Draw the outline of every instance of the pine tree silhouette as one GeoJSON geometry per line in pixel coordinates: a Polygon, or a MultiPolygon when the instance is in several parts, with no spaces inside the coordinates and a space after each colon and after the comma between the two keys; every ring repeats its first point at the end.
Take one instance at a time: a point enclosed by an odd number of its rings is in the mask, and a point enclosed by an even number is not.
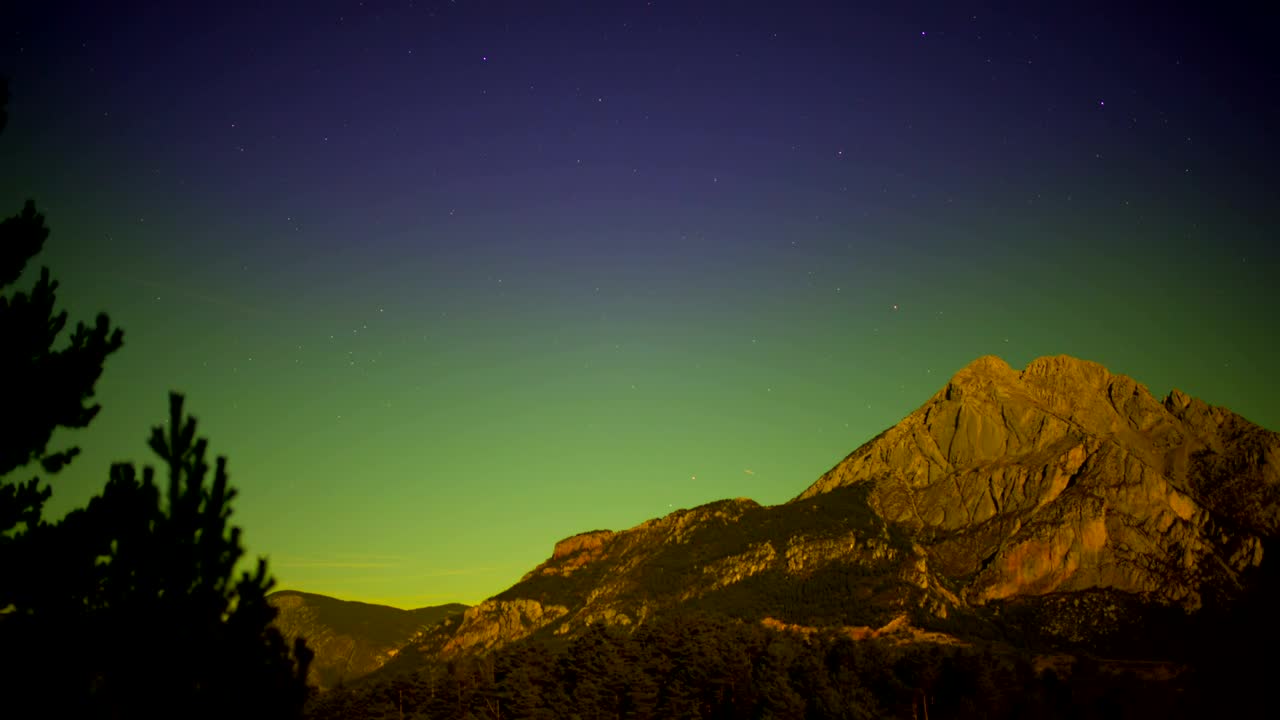
{"type": "MultiPolygon", "coordinates": [[[[101,406],[84,404],[92,395],[106,358],[122,346],[122,330],[111,328],[107,315],[99,314],[92,328],[78,322],[66,348],[53,348],[67,323],[67,312],[55,312],[57,285],[46,266],[30,292],[15,292],[11,298],[0,294],[0,487],[0,576],[14,582],[10,560],[19,529],[33,527],[40,521],[42,506],[51,493],[35,476],[22,483],[5,476],[36,460],[47,474],[55,474],[80,452],[76,446],[52,452],[47,448],[56,427],[85,428],[96,415],[101,406]]],[[[0,291],[17,281],[29,261],[41,251],[50,231],[30,198],[18,214],[0,221],[0,291]]],[[[7,124],[8,79],[0,76],[0,131],[7,124]]],[[[0,611],[11,603],[4,590],[10,583],[0,583],[0,611]]]]}
{"type": "Polygon", "coordinates": [[[149,445],[167,467],[168,489],[162,495],[153,468],[116,464],[102,493],[55,525],[42,524],[31,532],[33,545],[42,551],[24,558],[31,563],[46,564],[49,581],[17,589],[16,610],[2,628],[22,660],[0,671],[0,684],[14,680],[0,701],[33,707],[56,698],[57,708],[94,717],[285,718],[298,716],[307,697],[306,674],[313,654],[299,638],[291,650],[271,622],[277,612],[265,599],[274,583],[262,558],[253,573],[233,574],[243,554],[239,528],[228,525],[235,490],[229,486],[225,457],[218,457],[210,486],[206,439],[196,437],[196,419],[182,414],[183,396],[171,393],[169,430],[154,427],[149,445]]]}
{"type": "MultiPolygon", "coordinates": [[[[236,491],[229,486],[225,457],[219,457],[208,485],[207,440],[196,437],[196,420],[183,414],[183,396],[171,393],[169,428],[154,427],[149,444],[168,470],[167,492],[160,492],[153,468],[114,464],[102,493],[55,524],[40,515],[51,489],[39,486],[39,478],[14,483],[2,477],[37,460],[46,473],[58,473],[78,452],[78,448],[50,451],[48,446],[55,427],[84,428],[98,412],[98,405],[86,406],[107,356],[121,347],[123,334],[101,314],[92,330],[80,323],[66,349],[52,349],[68,318],[54,310],[56,284],[45,267],[31,292],[0,298],[0,717],[155,718],[286,718],[299,716],[309,692],[305,680],[312,654],[300,638],[291,649],[271,623],[277,612],[265,599],[274,583],[262,558],[254,571],[234,575],[244,553],[238,528],[228,524],[236,491]]],[[[21,213],[0,223],[0,288],[15,282],[49,235],[43,217],[29,200],[21,213]]],[[[7,98],[7,83],[0,77],[0,110],[7,98]]]]}

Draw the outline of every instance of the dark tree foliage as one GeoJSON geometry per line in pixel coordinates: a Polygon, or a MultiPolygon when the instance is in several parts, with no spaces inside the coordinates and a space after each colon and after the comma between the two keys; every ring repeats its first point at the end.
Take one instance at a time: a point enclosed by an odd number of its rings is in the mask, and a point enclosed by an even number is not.
{"type": "Polygon", "coordinates": [[[1275,705],[1275,690],[1270,686],[1275,677],[1275,654],[1280,644],[1280,542],[1274,537],[1262,538],[1263,552],[1261,566],[1248,568],[1239,578],[1240,590],[1234,597],[1217,597],[1183,636],[1184,654],[1195,659],[1191,702],[1206,715],[1219,713],[1229,717],[1270,714],[1275,705]]]}
{"type": "Polygon", "coordinates": [[[1086,659],[1065,679],[1051,672],[1037,673],[1026,656],[972,648],[923,644],[900,646],[855,640],[836,632],[802,636],[720,616],[668,616],[631,631],[595,625],[564,645],[525,641],[484,656],[459,659],[390,680],[361,683],[314,698],[307,713],[314,720],[394,717],[448,719],[561,718],[752,720],[767,718],[786,720],[901,718],[1046,718],[1051,719],[1197,717],[1178,705],[1184,689],[1120,672],[1104,671],[1086,659]]]}
{"type": "MultiPolygon", "coordinates": [[[[93,327],[78,323],[66,347],[54,348],[67,323],[67,313],[55,311],[57,282],[52,280],[46,266],[30,292],[15,291],[12,296],[0,295],[0,418],[0,548],[0,575],[8,575],[6,546],[10,545],[12,531],[20,527],[32,527],[39,522],[42,507],[51,492],[48,487],[41,488],[37,477],[22,482],[6,476],[36,460],[47,474],[55,474],[80,452],[76,446],[54,451],[47,448],[55,428],[86,428],[101,407],[84,403],[91,398],[107,357],[122,346],[122,331],[111,328],[107,315],[99,314],[93,327]]],[[[32,258],[40,252],[50,232],[32,200],[27,200],[20,213],[0,221],[0,291],[17,281],[32,258]]],[[[7,122],[8,79],[0,77],[0,131],[7,122]]],[[[9,604],[0,589],[0,610],[9,604]]]]}
{"type": "Polygon", "coordinates": [[[265,599],[273,584],[261,559],[255,571],[234,579],[235,566],[243,554],[239,528],[228,525],[235,490],[229,487],[225,457],[218,457],[211,486],[207,482],[206,439],[196,437],[196,419],[182,416],[182,395],[170,396],[170,428],[154,427],[149,445],[168,469],[167,491],[157,486],[154,469],[116,463],[102,493],[55,525],[42,524],[28,532],[39,553],[22,556],[32,576],[43,569],[46,582],[14,589],[15,609],[0,625],[6,650],[0,662],[1,699],[10,706],[43,708],[61,717],[287,718],[298,714],[308,693],[305,677],[312,654],[299,639],[291,650],[271,623],[276,611],[265,599]]]}

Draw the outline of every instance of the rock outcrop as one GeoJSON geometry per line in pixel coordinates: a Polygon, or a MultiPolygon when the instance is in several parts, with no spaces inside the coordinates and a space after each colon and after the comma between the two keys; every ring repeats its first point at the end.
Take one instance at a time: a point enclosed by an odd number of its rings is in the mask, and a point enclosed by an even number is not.
{"type": "Polygon", "coordinates": [[[454,654],[460,651],[488,650],[500,645],[516,641],[528,636],[568,613],[568,608],[558,605],[544,605],[536,600],[519,598],[510,600],[488,600],[467,610],[460,625],[444,646],[443,653],[454,654]]]}
{"type": "Polygon", "coordinates": [[[601,558],[606,547],[616,534],[608,530],[597,530],[578,534],[557,542],[550,561],[539,566],[526,575],[526,579],[537,574],[566,576],[588,564],[601,558]]]}

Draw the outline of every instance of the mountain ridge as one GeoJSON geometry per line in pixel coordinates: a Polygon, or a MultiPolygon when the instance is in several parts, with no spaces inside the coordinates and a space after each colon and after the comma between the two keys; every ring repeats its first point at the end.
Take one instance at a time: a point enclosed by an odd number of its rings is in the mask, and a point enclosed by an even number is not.
{"type": "Polygon", "coordinates": [[[1062,355],[1035,359],[1019,372],[996,356],[983,356],[961,369],[919,408],[845,457],[790,501],[767,507],[746,498],[718,500],[621,529],[577,533],[555,543],[550,556],[513,585],[414,641],[375,677],[426,662],[492,651],[522,640],[572,639],[596,623],[632,629],[672,612],[712,612],[781,628],[836,628],[852,636],[934,637],[1010,633],[1039,641],[1048,650],[1119,638],[1160,607],[1176,613],[1195,611],[1206,593],[1230,592],[1240,573],[1262,562],[1262,539],[1280,527],[1280,435],[1174,389],[1161,402],[1133,378],[1109,372],[1103,365],[1062,355]]]}

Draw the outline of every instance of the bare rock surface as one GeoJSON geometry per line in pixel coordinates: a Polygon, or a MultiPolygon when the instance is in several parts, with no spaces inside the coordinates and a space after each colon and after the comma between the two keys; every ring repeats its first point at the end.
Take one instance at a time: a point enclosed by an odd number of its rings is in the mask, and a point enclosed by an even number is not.
{"type": "Polygon", "coordinates": [[[812,498],[840,487],[866,483],[873,487],[869,500],[878,513],[921,534],[935,567],[951,577],[966,579],[965,598],[973,603],[1019,595],[1102,587],[1151,594],[1195,608],[1202,582],[1231,576],[1261,561],[1259,536],[1277,530],[1276,490],[1280,480],[1280,436],[1174,389],[1162,403],[1131,377],[1112,374],[1097,363],[1061,356],[1036,359],[1020,373],[996,357],[982,357],[959,372],[925,405],[832,468],[799,497],[812,498]]]}

